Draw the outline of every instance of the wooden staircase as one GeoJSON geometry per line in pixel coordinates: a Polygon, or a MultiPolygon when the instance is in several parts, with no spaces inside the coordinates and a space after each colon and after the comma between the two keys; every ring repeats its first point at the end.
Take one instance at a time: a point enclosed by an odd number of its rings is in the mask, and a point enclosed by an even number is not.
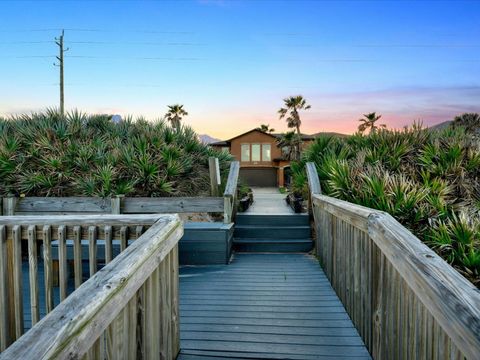
{"type": "Polygon", "coordinates": [[[308,252],[312,249],[313,245],[309,218],[308,214],[237,214],[234,235],[234,250],[238,252],[308,252]]]}

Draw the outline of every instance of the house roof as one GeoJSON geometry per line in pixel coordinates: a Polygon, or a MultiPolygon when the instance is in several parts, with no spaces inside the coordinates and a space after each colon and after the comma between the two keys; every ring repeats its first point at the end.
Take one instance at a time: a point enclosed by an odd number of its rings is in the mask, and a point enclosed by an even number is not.
{"type": "Polygon", "coordinates": [[[211,146],[229,146],[230,144],[230,142],[228,141],[217,141],[219,142],[215,142],[208,144],[211,146]]]}
{"type": "MultiPolygon", "coordinates": [[[[254,132],[260,132],[268,136],[278,139],[284,134],[280,133],[272,133],[264,132],[255,128],[256,129],[253,129],[238,135],[230,139],[222,141],[216,142],[209,144],[212,146],[229,146],[231,141],[248,134],[254,132]]],[[[302,141],[303,140],[311,140],[315,139],[315,135],[301,134],[302,141]]]]}

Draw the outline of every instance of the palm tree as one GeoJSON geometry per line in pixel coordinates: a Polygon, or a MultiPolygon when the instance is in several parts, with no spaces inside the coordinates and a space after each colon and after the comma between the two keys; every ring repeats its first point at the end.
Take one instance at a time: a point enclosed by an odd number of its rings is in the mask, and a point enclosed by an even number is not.
{"type": "Polygon", "coordinates": [[[269,124],[261,124],[260,127],[258,127],[255,129],[266,133],[272,133],[276,130],[274,128],[270,128],[269,124]]]}
{"type": "Polygon", "coordinates": [[[284,99],[284,103],[285,107],[280,109],[278,112],[280,115],[280,119],[286,118],[288,128],[296,128],[298,136],[301,136],[300,130],[301,122],[300,116],[298,110],[307,110],[311,108],[311,106],[306,104],[306,100],[300,95],[296,96],[292,96],[284,99]]]}
{"type": "Polygon", "coordinates": [[[281,119],[286,118],[288,128],[295,128],[297,132],[298,137],[296,154],[294,155],[298,158],[300,158],[301,148],[301,133],[300,131],[301,121],[299,113],[299,110],[307,110],[311,108],[311,106],[307,104],[305,99],[300,95],[292,96],[284,99],[284,103],[285,107],[279,109],[278,113],[279,113],[281,119]]]}
{"type": "Polygon", "coordinates": [[[362,133],[366,131],[368,129],[370,129],[369,133],[374,133],[380,128],[384,128],[387,126],[384,124],[376,125],[376,123],[382,116],[383,115],[378,115],[374,112],[371,113],[365,114],[364,113],[364,118],[358,119],[361,123],[358,127],[359,132],[362,133]]]}
{"type": "Polygon", "coordinates": [[[300,154],[298,150],[301,139],[299,135],[294,132],[296,131],[287,132],[277,139],[277,146],[281,148],[284,156],[286,160],[299,160],[299,156],[300,154]]]}
{"type": "Polygon", "coordinates": [[[173,104],[175,105],[168,105],[169,111],[165,114],[165,119],[170,122],[172,127],[177,130],[179,130],[182,117],[188,115],[188,114],[189,113],[184,110],[183,105],[177,104],[173,104]]]}
{"type": "Polygon", "coordinates": [[[480,132],[480,115],[477,113],[465,113],[463,114],[455,117],[452,124],[453,127],[464,127],[466,131],[466,132],[475,134],[480,132]]]}

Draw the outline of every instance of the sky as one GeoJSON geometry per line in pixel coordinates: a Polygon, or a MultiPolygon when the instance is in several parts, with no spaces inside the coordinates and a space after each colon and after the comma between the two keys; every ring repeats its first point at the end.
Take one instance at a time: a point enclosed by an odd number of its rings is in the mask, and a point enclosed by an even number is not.
{"type": "Polygon", "coordinates": [[[65,28],[65,46],[69,48],[65,55],[65,106],[67,110],[78,109],[84,112],[142,116],[152,119],[163,117],[169,104],[182,103],[189,114],[183,121],[200,133],[226,139],[263,124],[269,124],[279,132],[287,130],[285,121],[279,120],[277,112],[286,97],[299,94],[305,97],[312,109],[302,113],[302,133],[314,133],[322,131],[354,132],[363,113],[378,112],[388,127],[397,128],[419,121],[431,125],[448,120],[463,112],[480,112],[480,1],[255,1],[199,0],[191,1],[0,1],[0,116],[43,110],[59,104],[59,69],[53,65],[58,49],[53,39],[65,28]]]}

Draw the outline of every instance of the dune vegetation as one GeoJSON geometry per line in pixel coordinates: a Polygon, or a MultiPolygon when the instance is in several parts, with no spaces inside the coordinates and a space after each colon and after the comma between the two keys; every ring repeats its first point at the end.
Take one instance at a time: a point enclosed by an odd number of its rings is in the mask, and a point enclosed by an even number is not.
{"type": "Polygon", "coordinates": [[[455,126],[436,131],[425,129],[417,124],[400,131],[380,129],[367,135],[357,134],[344,138],[321,135],[302,155],[302,160],[292,165],[294,191],[306,193],[307,182],[304,166],[305,161],[313,161],[316,165],[324,194],[355,203],[388,212],[476,285],[480,287],[480,139],[477,134],[468,131],[463,127],[455,126]]]}
{"type": "Polygon", "coordinates": [[[229,154],[217,152],[199,141],[196,134],[191,128],[178,124],[175,128],[160,120],[151,122],[141,118],[135,120],[128,118],[118,123],[112,122],[110,116],[102,115],[88,115],[75,110],[64,117],[59,116],[56,111],[47,111],[43,113],[4,118],[0,118],[0,196],[10,194],[32,196],[96,196],[105,197],[115,195],[140,196],[197,196],[208,194],[210,189],[208,165],[208,156],[219,156],[222,173],[226,176],[231,158],[229,154]]]}

